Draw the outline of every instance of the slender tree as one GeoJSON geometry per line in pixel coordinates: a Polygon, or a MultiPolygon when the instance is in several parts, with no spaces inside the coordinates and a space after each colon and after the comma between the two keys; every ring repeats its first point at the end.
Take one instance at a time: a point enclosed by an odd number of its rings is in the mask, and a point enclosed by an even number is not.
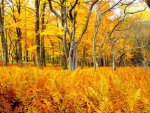
{"type": "MultiPolygon", "coordinates": [[[[12,12],[12,14],[9,13],[13,19],[15,23],[16,24],[20,23],[20,17],[21,13],[22,5],[23,2],[20,0],[16,1],[10,0],[9,3],[9,5],[8,5],[10,8],[12,12]],[[13,5],[10,5],[11,4],[13,5]]],[[[21,67],[23,65],[22,58],[22,43],[21,42],[22,38],[22,34],[21,27],[19,26],[15,26],[15,27],[17,38],[15,42],[16,44],[16,58],[17,64],[18,62],[21,67]]]]}
{"type": "MultiPolygon", "coordinates": [[[[46,66],[45,53],[44,39],[44,35],[42,35],[41,38],[41,64],[42,66],[46,66]]],[[[45,1],[42,5],[42,17],[41,22],[42,26],[41,24],[42,28],[42,32],[46,29],[45,26],[45,11],[47,3],[45,1]]]]}
{"type": "MultiPolygon", "coordinates": [[[[124,11],[124,16],[121,18],[120,19],[113,28],[110,33],[108,37],[109,37],[110,44],[111,48],[112,58],[112,69],[115,71],[117,67],[116,60],[117,62],[118,56],[116,53],[116,50],[115,49],[116,43],[119,39],[116,37],[112,36],[116,29],[117,27],[118,29],[118,27],[125,19],[127,15],[135,14],[141,12],[145,11],[146,8],[142,9],[144,10],[140,10],[133,12],[127,11],[128,7],[129,7],[133,4],[135,4],[133,3],[137,0],[134,0],[132,1],[127,4],[125,4],[125,7],[123,13],[124,11]]],[[[146,46],[138,47],[137,49],[141,48],[145,48],[147,45],[146,43],[146,46]]],[[[121,54],[121,56],[119,55],[120,56],[119,59],[121,57],[125,54],[121,54]]],[[[135,49],[134,47],[133,51],[135,49]]],[[[133,49],[129,50],[132,51],[132,50],[133,49]]],[[[124,5],[123,3],[122,5],[124,5]]]]}
{"type": "Polygon", "coordinates": [[[119,4],[122,0],[119,0],[119,1],[112,6],[113,7],[108,8],[102,12],[99,12],[99,8],[98,8],[96,16],[95,25],[95,29],[93,39],[93,58],[94,68],[96,71],[97,64],[96,57],[96,53],[97,39],[97,35],[99,31],[99,26],[100,28],[101,21],[104,15],[109,11],[110,11],[119,4]]]}
{"type": "Polygon", "coordinates": [[[3,57],[3,65],[6,66],[7,66],[8,59],[7,46],[7,41],[5,37],[4,23],[4,0],[1,0],[0,7],[0,31],[1,37],[2,49],[3,53],[2,51],[3,57]]]}
{"type": "Polygon", "coordinates": [[[35,29],[36,35],[36,47],[37,45],[36,49],[36,53],[37,59],[36,60],[38,61],[36,62],[37,64],[36,63],[37,67],[41,67],[41,63],[40,50],[40,17],[39,10],[40,4],[40,0],[35,0],[35,11],[36,17],[35,15],[36,19],[35,29]]]}

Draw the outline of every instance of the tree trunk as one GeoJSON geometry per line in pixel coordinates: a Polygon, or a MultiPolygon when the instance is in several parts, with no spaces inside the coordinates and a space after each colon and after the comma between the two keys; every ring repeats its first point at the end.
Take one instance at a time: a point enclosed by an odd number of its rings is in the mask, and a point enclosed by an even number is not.
{"type": "Polygon", "coordinates": [[[16,39],[15,41],[15,55],[14,59],[16,60],[16,63],[18,63],[19,56],[18,55],[18,43],[16,39]]]}
{"type": "Polygon", "coordinates": [[[70,50],[69,55],[68,62],[69,66],[68,64],[69,67],[69,70],[72,71],[76,69],[78,64],[78,60],[77,47],[75,46],[73,47],[71,47],[70,50]]]}
{"type": "Polygon", "coordinates": [[[112,47],[112,68],[114,72],[116,69],[116,54],[114,50],[114,47],[112,47]]]}
{"type": "Polygon", "coordinates": [[[36,49],[36,53],[37,59],[36,58],[37,62],[36,63],[37,67],[41,67],[41,63],[40,54],[40,32],[39,34],[40,26],[40,19],[39,10],[40,0],[35,0],[35,7],[36,11],[35,9],[36,17],[36,23],[35,27],[36,37],[36,47],[37,45],[36,49]]]}
{"type": "Polygon", "coordinates": [[[26,14],[26,7],[25,10],[25,49],[24,47],[25,51],[25,61],[27,65],[28,59],[28,52],[27,47],[28,49],[27,38],[27,31],[26,27],[27,29],[26,23],[27,25],[26,14]]]}
{"type": "Polygon", "coordinates": [[[52,48],[52,59],[51,59],[53,67],[55,65],[55,61],[54,57],[55,55],[55,51],[53,42],[51,42],[52,48]]]}
{"type": "MultiPolygon", "coordinates": [[[[21,28],[20,27],[16,27],[17,39],[18,37],[16,45],[17,44],[18,44],[18,48],[19,46],[17,53],[17,64],[18,62],[20,66],[24,65],[22,63],[22,46],[21,41],[22,35],[21,28]]],[[[19,0],[17,3],[17,7],[16,5],[18,14],[20,17],[21,11],[21,1],[19,0]]],[[[16,19],[15,14],[14,16],[15,12],[14,8],[13,6],[13,11],[14,15],[13,13],[13,18],[16,24],[17,23],[21,20],[16,19]]],[[[16,48],[17,48],[17,47],[16,46],[16,48]]]]}
{"type": "Polygon", "coordinates": [[[16,28],[18,40],[17,39],[19,49],[18,54],[18,62],[20,66],[24,65],[22,63],[22,49],[21,38],[22,32],[21,34],[21,29],[20,28],[16,28]]]}
{"type": "Polygon", "coordinates": [[[143,59],[142,64],[143,62],[143,67],[148,68],[148,59],[146,53],[145,48],[142,48],[141,51],[143,59]]]}
{"type": "Polygon", "coordinates": [[[101,21],[102,15],[99,16],[99,15],[98,11],[97,11],[95,23],[95,30],[93,40],[93,61],[95,71],[97,67],[96,55],[96,51],[97,41],[97,37],[98,31],[101,21]]]}
{"type": "Polygon", "coordinates": [[[6,66],[7,66],[8,59],[7,46],[7,42],[5,37],[4,28],[4,0],[2,0],[0,6],[1,4],[0,9],[0,27],[1,41],[2,45],[3,57],[3,65],[6,66]]]}
{"type": "Polygon", "coordinates": [[[117,65],[122,66],[124,65],[124,55],[121,55],[119,60],[119,64],[117,65]]]}
{"type": "Polygon", "coordinates": [[[65,13],[67,13],[65,5],[65,0],[63,0],[62,3],[61,9],[61,13],[62,21],[61,19],[62,23],[61,22],[62,26],[63,27],[64,27],[63,41],[63,53],[62,58],[63,62],[62,63],[62,68],[65,69],[63,70],[68,69],[67,66],[67,60],[69,56],[68,52],[69,53],[68,51],[67,44],[66,36],[67,32],[67,14],[65,13]]]}
{"type": "Polygon", "coordinates": [[[83,51],[82,60],[81,65],[82,63],[81,67],[84,68],[85,67],[85,63],[86,59],[85,60],[86,54],[86,48],[84,44],[83,51]]]}
{"type": "Polygon", "coordinates": [[[28,56],[28,52],[25,48],[25,62],[27,63],[29,61],[28,56]]]}
{"type": "Polygon", "coordinates": [[[106,55],[103,55],[103,66],[106,66],[106,55]]]}
{"type": "MultiPolygon", "coordinates": [[[[44,39],[44,35],[42,36],[41,37],[41,64],[44,68],[46,66],[45,53],[44,39]]],[[[45,24],[44,26],[45,22],[45,12],[46,6],[46,2],[43,3],[42,14],[42,20],[41,18],[42,22],[42,33],[45,29],[45,24]]]]}

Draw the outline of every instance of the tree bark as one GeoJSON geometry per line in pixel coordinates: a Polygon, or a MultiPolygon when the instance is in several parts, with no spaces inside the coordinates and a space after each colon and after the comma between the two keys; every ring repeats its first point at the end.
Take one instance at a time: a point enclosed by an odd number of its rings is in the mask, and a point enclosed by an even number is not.
{"type": "Polygon", "coordinates": [[[40,0],[35,0],[35,6],[36,20],[35,30],[36,34],[36,47],[37,45],[36,50],[36,55],[37,56],[36,59],[37,57],[36,61],[37,59],[36,63],[37,67],[41,67],[41,63],[40,54],[40,32],[39,34],[40,28],[40,17],[39,12],[40,0]]]}
{"type": "Polygon", "coordinates": [[[96,70],[97,66],[96,55],[96,51],[97,41],[97,37],[98,31],[101,21],[102,15],[99,15],[98,11],[97,11],[95,23],[95,30],[93,40],[93,58],[94,70],[96,70]]]}
{"type": "Polygon", "coordinates": [[[84,68],[85,67],[86,59],[85,60],[86,54],[86,46],[84,45],[83,49],[83,53],[82,58],[81,67],[84,68]]]}
{"type": "MultiPolygon", "coordinates": [[[[141,51],[143,59],[142,64],[143,62],[143,67],[148,68],[148,59],[146,55],[145,48],[141,48],[141,51]]],[[[142,45],[143,47],[143,42],[142,45]]]]}
{"type": "Polygon", "coordinates": [[[68,61],[69,65],[67,66],[69,66],[69,70],[72,71],[76,69],[78,64],[78,57],[77,50],[77,46],[72,46],[70,49],[68,61]]]}
{"type": "MultiPolygon", "coordinates": [[[[18,43],[19,50],[18,55],[18,60],[20,61],[18,61],[20,66],[22,66],[23,65],[22,60],[22,46],[21,41],[22,35],[21,28],[20,27],[16,27],[16,29],[18,40],[17,39],[18,43]]],[[[19,0],[16,7],[17,7],[18,14],[20,17],[21,11],[21,1],[19,0]]],[[[21,20],[16,21],[18,20],[17,19],[15,19],[16,24],[18,22],[21,20]]],[[[15,12],[14,11],[14,13],[15,13],[15,12]]]]}
{"type": "Polygon", "coordinates": [[[63,27],[64,27],[63,41],[62,39],[63,43],[63,53],[62,58],[63,62],[62,63],[62,67],[64,70],[69,68],[67,67],[68,63],[67,65],[67,60],[69,56],[68,52],[69,54],[68,50],[69,52],[67,45],[66,35],[67,33],[67,10],[65,6],[65,2],[67,1],[63,0],[62,1],[61,5],[62,3],[61,10],[61,15],[62,21],[61,19],[62,23],[61,22],[62,26],[63,27]]]}
{"type": "Polygon", "coordinates": [[[116,66],[116,61],[117,57],[116,56],[115,47],[116,41],[113,40],[113,38],[110,38],[110,44],[111,48],[112,60],[112,67],[113,71],[115,71],[117,67],[116,66]]]}
{"type": "Polygon", "coordinates": [[[27,49],[28,48],[27,39],[27,29],[26,28],[27,28],[26,24],[27,26],[26,13],[26,7],[25,9],[25,47],[24,45],[25,53],[25,61],[27,65],[29,59],[28,58],[28,53],[29,53],[27,49]]]}
{"type": "MultiPolygon", "coordinates": [[[[44,67],[46,67],[46,63],[45,54],[45,50],[44,39],[44,35],[42,35],[41,38],[41,65],[44,67]]],[[[43,3],[42,14],[42,20],[41,18],[42,22],[42,33],[45,29],[45,24],[44,26],[45,22],[45,12],[46,6],[46,2],[43,3]]]]}
{"type": "Polygon", "coordinates": [[[112,52],[112,68],[114,72],[116,69],[116,56],[114,50],[112,52]]]}
{"type": "Polygon", "coordinates": [[[4,0],[2,0],[0,6],[1,4],[0,9],[0,27],[1,41],[2,45],[3,57],[3,66],[7,66],[8,61],[8,57],[7,46],[7,42],[5,37],[4,24],[4,0]]]}
{"type": "Polygon", "coordinates": [[[17,41],[19,49],[17,50],[19,50],[18,53],[18,60],[19,66],[20,66],[24,65],[22,63],[22,50],[21,37],[22,36],[21,29],[18,27],[16,28],[18,40],[17,41]]]}

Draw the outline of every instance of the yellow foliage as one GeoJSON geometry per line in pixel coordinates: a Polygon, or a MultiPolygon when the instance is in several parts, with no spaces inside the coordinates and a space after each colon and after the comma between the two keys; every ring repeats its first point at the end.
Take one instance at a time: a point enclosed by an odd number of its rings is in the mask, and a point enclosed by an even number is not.
{"type": "Polygon", "coordinates": [[[150,91],[149,86],[150,88],[150,82],[147,80],[150,79],[150,70],[141,68],[127,68],[129,67],[120,68],[115,72],[112,71],[111,68],[100,68],[94,72],[93,69],[88,68],[82,69],[77,69],[76,71],[72,72],[62,70],[59,68],[53,68],[49,67],[41,69],[34,67],[27,67],[23,68],[15,67],[10,67],[6,68],[0,68],[0,112],[7,112],[5,113],[14,112],[39,113],[53,113],[58,112],[62,113],[64,112],[73,113],[71,112],[78,113],[89,113],[93,112],[100,113],[108,113],[113,112],[118,113],[125,112],[129,113],[130,112],[137,112],[140,110],[141,112],[150,113],[150,91]]]}

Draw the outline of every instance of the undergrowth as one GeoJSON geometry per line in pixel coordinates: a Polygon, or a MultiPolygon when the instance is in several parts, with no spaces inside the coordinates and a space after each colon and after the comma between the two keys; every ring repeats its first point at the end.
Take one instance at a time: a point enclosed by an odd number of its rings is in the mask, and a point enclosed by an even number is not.
{"type": "Polygon", "coordinates": [[[58,68],[45,68],[41,69],[33,67],[26,67],[22,68],[16,67],[12,67],[2,68],[1,66],[0,71],[0,113],[150,113],[150,70],[141,68],[125,67],[127,68],[118,68],[118,70],[114,72],[109,67],[96,69],[98,70],[93,72],[93,69],[88,68],[82,69],[78,69],[73,72],[65,71],[58,68]]]}

